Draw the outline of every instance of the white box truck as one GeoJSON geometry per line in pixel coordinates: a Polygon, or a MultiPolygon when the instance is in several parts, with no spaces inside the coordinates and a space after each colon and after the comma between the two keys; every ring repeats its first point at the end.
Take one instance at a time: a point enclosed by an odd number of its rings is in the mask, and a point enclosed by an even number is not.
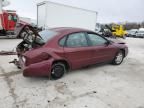
{"type": "Polygon", "coordinates": [[[75,7],[65,5],[57,3],[55,3],[48,1],[43,1],[45,2],[38,3],[37,6],[37,23],[38,27],[48,28],[59,27],[72,27],[83,28],[91,30],[95,30],[96,23],[97,19],[97,12],[95,11],[88,10],[75,7]]]}

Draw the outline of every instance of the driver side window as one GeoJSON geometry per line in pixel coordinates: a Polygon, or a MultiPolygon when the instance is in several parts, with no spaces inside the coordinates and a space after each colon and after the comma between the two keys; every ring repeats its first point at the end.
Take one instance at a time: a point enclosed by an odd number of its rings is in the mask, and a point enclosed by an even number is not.
{"type": "Polygon", "coordinates": [[[108,41],[98,35],[92,33],[88,33],[88,37],[90,41],[92,46],[103,45],[108,41]]]}

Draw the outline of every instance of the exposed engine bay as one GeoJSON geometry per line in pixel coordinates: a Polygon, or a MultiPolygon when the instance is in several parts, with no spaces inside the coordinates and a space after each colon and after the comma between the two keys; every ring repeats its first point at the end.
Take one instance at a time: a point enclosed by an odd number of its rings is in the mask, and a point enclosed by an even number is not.
{"type": "MultiPolygon", "coordinates": [[[[37,48],[43,46],[45,43],[41,37],[38,33],[32,26],[28,25],[24,26],[21,30],[18,35],[20,35],[17,37],[21,36],[23,40],[17,45],[15,54],[17,54],[18,58],[21,58],[26,51],[28,51],[33,48],[37,48]]],[[[9,63],[13,63],[20,69],[21,67],[19,61],[17,59],[13,59],[15,60],[9,62],[9,63]]]]}
{"type": "Polygon", "coordinates": [[[26,33],[21,32],[19,32],[24,34],[18,34],[21,35],[23,37],[23,41],[17,45],[16,52],[17,50],[17,55],[19,56],[25,52],[33,48],[36,48],[41,46],[45,44],[45,43],[38,33],[38,32],[34,30],[32,26],[26,25],[28,26],[25,26],[22,30],[26,33]]]}

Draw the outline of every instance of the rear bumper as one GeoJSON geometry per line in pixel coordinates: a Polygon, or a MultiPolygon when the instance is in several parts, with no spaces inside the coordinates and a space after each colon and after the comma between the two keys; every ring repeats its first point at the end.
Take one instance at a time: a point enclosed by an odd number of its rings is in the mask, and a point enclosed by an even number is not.
{"type": "Polygon", "coordinates": [[[50,76],[51,74],[51,70],[52,60],[48,60],[37,63],[32,64],[28,66],[25,66],[25,64],[22,59],[23,58],[19,58],[19,62],[21,67],[23,71],[23,76],[27,77],[30,76],[36,76],[34,77],[41,76],[50,76]]]}

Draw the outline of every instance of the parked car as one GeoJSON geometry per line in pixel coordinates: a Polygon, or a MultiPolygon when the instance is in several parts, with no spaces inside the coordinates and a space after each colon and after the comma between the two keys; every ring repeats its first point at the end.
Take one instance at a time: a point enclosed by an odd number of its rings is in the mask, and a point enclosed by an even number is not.
{"type": "Polygon", "coordinates": [[[140,30],[136,33],[136,37],[140,38],[144,38],[144,30],[140,30]]]}
{"type": "Polygon", "coordinates": [[[133,30],[129,30],[127,36],[128,37],[136,37],[136,33],[139,31],[136,29],[131,29],[133,30]]]}
{"type": "Polygon", "coordinates": [[[110,62],[115,65],[120,65],[125,57],[127,56],[128,52],[128,47],[122,42],[115,42],[111,40],[109,40],[102,36],[92,31],[83,29],[75,28],[54,28],[47,30],[42,31],[38,33],[32,29],[28,31],[28,26],[26,30],[27,30],[27,35],[25,35],[23,40],[17,47],[17,52],[19,60],[19,65],[23,70],[23,75],[26,76],[48,76],[55,79],[61,78],[64,74],[66,71],[71,70],[78,69],[89,65],[98,64],[96,63],[110,62]]]}

